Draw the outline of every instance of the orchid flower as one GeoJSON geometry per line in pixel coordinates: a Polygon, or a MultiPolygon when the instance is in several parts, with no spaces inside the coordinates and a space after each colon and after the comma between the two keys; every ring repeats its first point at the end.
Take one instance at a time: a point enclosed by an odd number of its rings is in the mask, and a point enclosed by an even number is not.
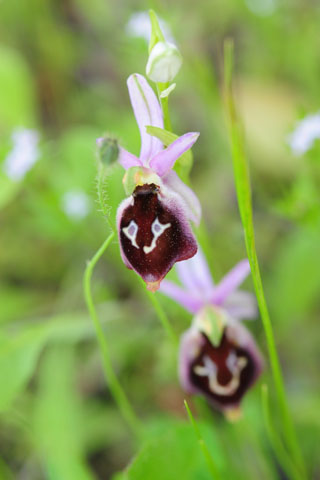
{"type": "Polygon", "coordinates": [[[160,291],[173,299],[182,305],[185,309],[194,314],[198,313],[205,306],[210,305],[217,307],[221,307],[232,317],[238,319],[246,318],[247,319],[255,318],[257,315],[257,310],[255,298],[251,293],[236,290],[242,282],[243,282],[250,272],[250,268],[248,260],[242,260],[215,286],[206,260],[200,248],[197,254],[190,260],[177,264],[176,269],[179,279],[184,287],[181,287],[168,280],[163,281],[161,285],[160,291]]]}
{"type": "Polygon", "coordinates": [[[203,253],[199,249],[197,254],[191,259],[176,265],[177,272],[184,289],[169,281],[165,280],[161,283],[160,291],[178,302],[187,310],[195,315],[191,328],[182,335],[179,354],[179,375],[181,384],[187,392],[204,395],[212,405],[230,416],[239,410],[241,399],[259,376],[263,367],[262,357],[250,332],[238,321],[243,318],[254,318],[257,313],[254,297],[249,293],[236,290],[250,272],[249,262],[245,259],[239,263],[215,286],[203,253]]]}
{"type": "Polygon", "coordinates": [[[199,223],[201,212],[200,202],[190,188],[183,183],[172,169],[176,160],[194,144],[200,133],[191,132],[181,136],[166,148],[159,139],[150,135],[146,132],[146,126],[150,125],[156,127],[163,128],[163,114],[159,103],[152,89],[144,77],[134,73],[128,80],[128,90],[136,120],[140,129],[141,141],[141,151],[138,157],[119,146],[118,162],[127,170],[138,166],[138,171],[134,170],[135,187],[132,195],[120,204],[117,214],[117,224],[121,255],[124,262],[127,267],[136,271],[145,281],[149,290],[154,291],[158,289],[161,281],[176,262],[190,258],[197,252],[197,243],[190,227],[189,220],[199,223]]]}

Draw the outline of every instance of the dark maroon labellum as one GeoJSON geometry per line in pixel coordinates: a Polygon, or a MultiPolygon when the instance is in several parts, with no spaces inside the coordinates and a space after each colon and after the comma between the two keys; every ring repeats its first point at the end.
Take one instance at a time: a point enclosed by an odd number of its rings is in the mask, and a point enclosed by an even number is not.
{"type": "Polygon", "coordinates": [[[137,186],[132,195],[132,203],[123,211],[120,223],[119,235],[123,253],[134,270],[148,283],[151,290],[156,290],[163,278],[177,261],[185,260],[193,256],[197,250],[197,245],[180,205],[175,205],[172,200],[162,199],[160,188],[154,184],[146,184],[141,186],[137,186]]]}
{"type": "Polygon", "coordinates": [[[203,342],[201,350],[190,366],[190,380],[195,387],[213,401],[223,408],[231,407],[238,404],[245,393],[254,381],[257,375],[257,370],[254,359],[248,350],[238,346],[228,339],[225,329],[220,345],[218,347],[214,347],[206,336],[202,332],[203,342]]]}

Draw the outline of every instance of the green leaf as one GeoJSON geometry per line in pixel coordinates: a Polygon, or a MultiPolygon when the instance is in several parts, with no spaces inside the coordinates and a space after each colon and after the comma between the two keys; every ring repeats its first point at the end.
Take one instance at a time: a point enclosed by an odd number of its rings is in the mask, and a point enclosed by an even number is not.
{"type": "Polygon", "coordinates": [[[272,308],[276,318],[284,324],[293,322],[307,316],[318,300],[318,293],[320,290],[320,271],[318,262],[314,260],[320,258],[320,244],[319,240],[320,230],[302,227],[295,232],[284,238],[280,249],[275,259],[274,268],[269,284],[270,296],[273,300],[272,308]]]}
{"type": "Polygon", "coordinates": [[[1,386],[0,393],[0,412],[9,407],[11,403],[16,396],[23,388],[31,376],[35,368],[38,356],[46,340],[46,335],[43,329],[35,329],[33,328],[20,334],[13,338],[3,333],[0,336],[0,382],[1,386]]]}
{"type": "Polygon", "coordinates": [[[200,430],[188,404],[186,400],[184,400],[185,407],[187,411],[187,413],[195,434],[198,440],[199,446],[201,448],[202,452],[207,464],[208,470],[211,472],[212,478],[219,479],[221,478],[218,470],[214,460],[201,434],[200,430]]]}
{"type": "Polygon", "coordinates": [[[0,94],[1,116],[1,124],[11,129],[18,125],[27,127],[34,126],[35,122],[35,92],[32,78],[28,66],[23,57],[18,51],[4,46],[0,46],[0,94]]]}
{"type": "Polygon", "coordinates": [[[73,385],[76,369],[74,353],[72,348],[60,345],[48,350],[42,363],[40,374],[39,387],[34,417],[36,442],[44,460],[48,474],[49,480],[93,480],[93,476],[85,462],[84,455],[84,433],[82,427],[82,411],[80,399],[73,385]]]}
{"type": "MultiPolygon", "coordinates": [[[[147,479],[158,480],[174,480],[178,479],[191,480],[208,480],[212,478],[208,471],[206,463],[191,426],[187,424],[170,422],[165,433],[160,435],[155,439],[147,441],[140,450],[140,452],[132,462],[126,471],[126,476],[121,476],[116,480],[143,480],[147,479]]],[[[211,429],[207,443],[213,454],[218,456],[221,464],[221,453],[211,429]]]]}
{"type": "Polygon", "coordinates": [[[19,189],[21,184],[19,182],[15,182],[8,178],[4,173],[0,171],[0,209],[2,208],[10,202],[15,196],[19,189]]]}
{"type": "Polygon", "coordinates": [[[31,377],[36,367],[38,358],[42,350],[48,341],[77,341],[88,336],[93,331],[87,317],[72,314],[71,317],[66,315],[54,318],[49,321],[44,320],[43,325],[30,326],[14,335],[7,333],[4,329],[0,334],[0,411],[6,410],[17,396],[23,389],[31,377]]]}
{"type": "Polygon", "coordinates": [[[6,464],[3,459],[0,458],[0,476],[1,480],[12,480],[14,479],[13,474],[10,470],[8,466],[6,464]]]}

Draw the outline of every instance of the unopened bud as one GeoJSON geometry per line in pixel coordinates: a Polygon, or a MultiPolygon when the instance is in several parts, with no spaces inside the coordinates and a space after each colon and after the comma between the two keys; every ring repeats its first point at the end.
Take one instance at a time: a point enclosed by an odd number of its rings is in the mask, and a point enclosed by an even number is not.
{"type": "Polygon", "coordinates": [[[171,43],[162,41],[155,44],[150,53],[146,68],[146,74],[152,81],[156,82],[165,83],[170,82],[174,79],[178,72],[182,64],[182,57],[179,51],[175,45],[171,43]]]}
{"type": "Polygon", "coordinates": [[[96,140],[98,155],[100,161],[103,166],[109,166],[113,164],[118,160],[119,154],[119,148],[117,140],[111,138],[105,137],[101,137],[96,140]]]}

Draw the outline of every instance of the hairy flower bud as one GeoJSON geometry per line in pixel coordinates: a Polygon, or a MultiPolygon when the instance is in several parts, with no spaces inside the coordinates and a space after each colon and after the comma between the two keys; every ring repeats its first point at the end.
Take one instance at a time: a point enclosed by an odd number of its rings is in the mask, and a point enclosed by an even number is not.
{"type": "Polygon", "coordinates": [[[152,49],[149,56],[146,68],[146,74],[152,81],[157,82],[165,83],[170,82],[174,79],[180,69],[182,62],[182,57],[177,47],[173,44],[169,42],[162,41],[156,43],[152,49]]]}
{"type": "Polygon", "coordinates": [[[99,160],[103,166],[108,167],[113,164],[118,160],[120,152],[119,146],[117,140],[112,138],[105,137],[101,137],[96,140],[98,155],[99,160]]]}

